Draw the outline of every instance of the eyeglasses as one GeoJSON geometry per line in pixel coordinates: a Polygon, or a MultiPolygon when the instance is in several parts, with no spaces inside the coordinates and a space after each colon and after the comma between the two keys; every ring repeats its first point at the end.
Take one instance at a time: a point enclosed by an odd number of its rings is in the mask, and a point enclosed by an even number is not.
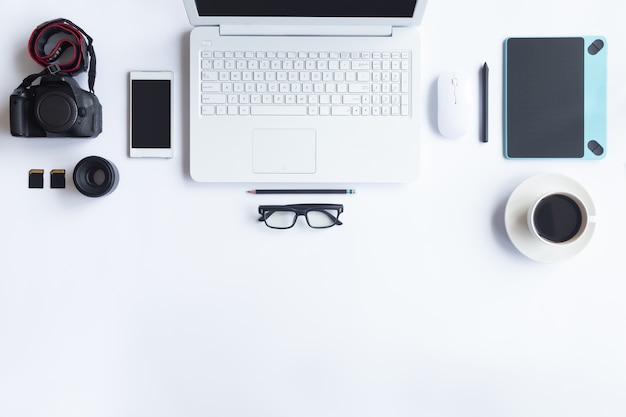
{"type": "Polygon", "coordinates": [[[287,229],[293,227],[296,222],[298,216],[304,216],[308,225],[312,228],[327,228],[336,225],[342,225],[342,223],[338,218],[343,211],[343,205],[339,204],[294,204],[292,205],[261,205],[258,210],[261,217],[257,220],[264,221],[268,227],[276,229],[287,229]]]}

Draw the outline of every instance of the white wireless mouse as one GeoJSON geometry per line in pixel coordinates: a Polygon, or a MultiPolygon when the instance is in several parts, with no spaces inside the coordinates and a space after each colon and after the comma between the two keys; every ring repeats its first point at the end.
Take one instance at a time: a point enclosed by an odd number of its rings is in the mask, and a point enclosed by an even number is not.
{"type": "Polygon", "coordinates": [[[465,76],[459,72],[453,72],[440,75],[438,79],[437,91],[438,105],[438,127],[441,134],[446,137],[451,138],[457,138],[462,136],[467,133],[469,121],[469,104],[466,80],[465,76]]]}

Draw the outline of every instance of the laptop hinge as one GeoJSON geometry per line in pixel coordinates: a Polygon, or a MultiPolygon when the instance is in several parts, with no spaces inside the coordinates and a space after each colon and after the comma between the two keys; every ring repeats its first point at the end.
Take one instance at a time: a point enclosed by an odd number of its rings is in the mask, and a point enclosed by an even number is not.
{"type": "Polygon", "coordinates": [[[393,32],[392,26],[378,25],[279,25],[220,25],[220,35],[225,36],[245,36],[249,35],[256,36],[374,36],[378,37],[383,36],[391,36],[393,32]]]}

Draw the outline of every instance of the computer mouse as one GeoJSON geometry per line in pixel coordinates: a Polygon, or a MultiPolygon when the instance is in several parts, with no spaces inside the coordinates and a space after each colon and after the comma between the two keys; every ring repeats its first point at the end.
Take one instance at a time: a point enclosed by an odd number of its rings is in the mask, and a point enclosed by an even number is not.
{"type": "Polygon", "coordinates": [[[467,81],[464,75],[460,72],[443,73],[439,76],[437,85],[438,111],[438,127],[441,134],[446,137],[451,138],[457,138],[462,136],[467,133],[469,121],[469,106],[467,81]]]}

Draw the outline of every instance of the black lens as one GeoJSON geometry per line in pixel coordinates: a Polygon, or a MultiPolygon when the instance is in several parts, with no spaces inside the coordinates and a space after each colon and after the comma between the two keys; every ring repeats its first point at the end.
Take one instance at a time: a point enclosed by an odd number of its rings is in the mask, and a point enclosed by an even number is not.
{"type": "Polygon", "coordinates": [[[76,188],[83,194],[89,197],[100,197],[109,194],[117,187],[119,179],[117,168],[109,161],[103,158],[96,156],[90,156],[80,161],[74,169],[73,178],[76,188]]]}

